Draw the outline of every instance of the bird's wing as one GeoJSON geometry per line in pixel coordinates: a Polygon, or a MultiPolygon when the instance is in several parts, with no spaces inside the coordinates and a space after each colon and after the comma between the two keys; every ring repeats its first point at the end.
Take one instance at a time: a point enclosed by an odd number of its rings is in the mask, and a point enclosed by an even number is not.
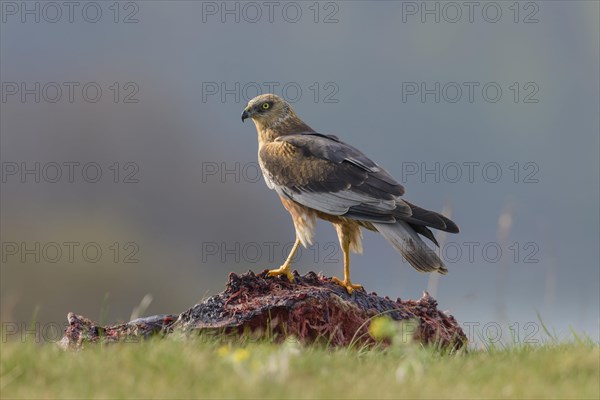
{"type": "Polygon", "coordinates": [[[334,136],[315,133],[304,133],[278,137],[274,142],[263,145],[259,153],[260,163],[269,186],[282,195],[310,208],[329,214],[367,221],[378,222],[395,222],[397,217],[407,217],[411,215],[410,206],[398,198],[404,193],[404,188],[392,176],[357,149],[341,141],[334,136]]]}

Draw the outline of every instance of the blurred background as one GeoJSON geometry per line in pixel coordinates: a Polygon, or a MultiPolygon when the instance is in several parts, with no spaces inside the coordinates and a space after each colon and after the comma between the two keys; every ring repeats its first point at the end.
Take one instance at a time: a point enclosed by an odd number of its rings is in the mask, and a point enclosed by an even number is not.
{"type": "MultiPolygon", "coordinates": [[[[450,216],[462,227],[459,235],[438,235],[450,274],[439,278],[415,272],[379,235],[365,233],[364,254],[352,256],[352,278],[370,291],[395,298],[418,298],[427,289],[471,333],[474,328],[507,341],[532,341],[544,337],[539,318],[560,337],[569,337],[571,329],[599,339],[599,3],[586,1],[482,2],[467,6],[460,2],[213,2],[173,1],[19,2],[2,1],[0,34],[1,128],[1,308],[3,340],[20,339],[27,322],[36,321],[44,340],[57,340],[56,326],[64,326],[69,310],[108,324],[124,321],[138,314],[178,313],[222,289],[230,272],[259,271],[282,264],[294,238],[293,224],[274,193],[266,187],[258,170],[256,132],[252,123],[241,124],[240,113],[249,99],[262,92],[274,92],[292,102],[298,114],[318,132],[332,133],[364,151],[405,185],[407,200],[450,216]]],[[[302,273],[312,270],[329,276],[342,275],[342,258],[333,227],[321,221],[314,246],[301,252],[293,267],[302,273]]]]}

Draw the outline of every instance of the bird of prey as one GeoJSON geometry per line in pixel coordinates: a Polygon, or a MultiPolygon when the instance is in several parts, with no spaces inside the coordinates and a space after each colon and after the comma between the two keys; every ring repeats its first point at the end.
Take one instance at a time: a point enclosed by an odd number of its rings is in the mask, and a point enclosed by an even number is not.
{"type": "Polygon", "coordinates": [[[317,218],[331,222],[335,227],[344,257],[344,279],[332,278],[350,293],[363,287],[350,281],[350,251],[362,253],[362,228],[381,233],[417,271],[447,274],[447,269],[437,255],[418,235],[424,236],[439,246],[430,228],[458,234],[459,229],[454,222],[440,214],[419,207],[401,198],[406,190],[389,173],[354,147],[343,142],[337,136],[319,133],[302,121],[287,102],[274,94],[262,94],[249,101],[241,116],[242,121],[250,117],[256,126],[258,137],[258,154],[259,164],[268,187],[277,192],[284,206],[291,215],[296,230],[296,241],[282,267],[268,271],[270,276],[285,275],[292,282],[291,263],[299,245],[310,246],[312,242],[317,218]]]}

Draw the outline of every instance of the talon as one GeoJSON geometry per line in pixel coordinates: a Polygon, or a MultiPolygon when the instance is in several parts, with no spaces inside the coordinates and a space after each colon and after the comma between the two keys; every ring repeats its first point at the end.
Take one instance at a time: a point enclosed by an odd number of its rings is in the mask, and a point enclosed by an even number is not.
{"type": "Polygon", "coordinates": [[[342,286],[347,290],[348,294],[352,294],[354,290],[359,290],[363,289],[362,285],[358,284],[352,284],[350,280],[342,280],[336,277],[333,277],[332,280],[338,284],[342,286]]]}
{"type": "Polygon", "coordinates": [[[291,282],[295,281],[289,265],[288,265],[283,264],[280,268],[271,270],[268,271],[268,276],[276,276],[283,275],[287,276],[288,280],[291,282]]]}

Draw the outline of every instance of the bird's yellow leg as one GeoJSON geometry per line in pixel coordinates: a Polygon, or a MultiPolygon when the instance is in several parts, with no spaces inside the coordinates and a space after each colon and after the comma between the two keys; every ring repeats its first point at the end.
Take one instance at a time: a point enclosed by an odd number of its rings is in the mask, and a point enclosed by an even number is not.
{"type": "Polygon", "coordinates": [[[286,260],[283,265],[282,265],[277,269],[269,270],[268,273],[269,276],[273,276],[286,275],[289,281],[293,282],[294,278],[290,268],[294,256],[300,243],[300,239],[296,237],[296,240],[286,260]]]}
{"type": "Polygon", "coordinates": [[[347,291],[350,295],[356,289],[363,289],[362,285],[356,284],[352,284],[350,278],[350,262],[349,241],[343,241],[342,246],[343,251],[344,255],[344,279],[342,280],[336,277],[333,277],[332,280],[337,283],[346,288],[347,291]]]}

